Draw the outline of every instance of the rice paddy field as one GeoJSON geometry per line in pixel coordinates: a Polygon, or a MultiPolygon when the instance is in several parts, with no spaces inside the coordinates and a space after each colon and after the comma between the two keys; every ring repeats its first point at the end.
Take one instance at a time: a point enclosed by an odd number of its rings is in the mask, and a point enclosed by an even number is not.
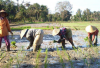
{"type": "Polygon", "coordinates": [[[9,35],[9,39],[11,43],[11,51],[9,52],[6,51],[6,48],[4,38],[2,41],[2,45],[0,53],[0,68],[100,68],[100,35],[99,33],[98,40],[98,45],[96,46],[92,45],[90,48],[88,45],[88,41],[85,40],[85,39],[87,36],[87,32],[85,31],[85,27],[89,25],[93,25],[97,27],[100,31],[99,22],[95,23],[96,22],[63,22],[65,23],[61,22],[59,23],[47,23],[33,24],[15,25],[10,25],[13,31],[14,35],[14,36],[9,35]],[[26,29],[26,28],[30,29],[31,28],[43,29],[45,34],[43,38],[43,44],[42,42],[40,50],[36,52],[32,52],[32,47],[28,50],[26,49],[29,44],[29,42],[26,38],[20,39],[20,30],[22,29],[26,29]],[[70,43],[66,40],[66,47],[64,50],[61,46],[61,43],[54,43],[53,40],[58,40],[59,38],[59,36],[52,36],[52,30],[55,28],[60,28],[62,27],[68,27],[72,29],[72,33],[73,41],[77,49],[73,49],[70,43]],[[13,45],[16,45],[16,47],[13,47],[13,45]]]}

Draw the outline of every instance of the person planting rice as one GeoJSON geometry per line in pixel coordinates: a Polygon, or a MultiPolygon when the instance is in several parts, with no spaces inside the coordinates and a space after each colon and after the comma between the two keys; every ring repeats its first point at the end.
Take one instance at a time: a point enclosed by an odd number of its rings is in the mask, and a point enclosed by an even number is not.
{"type": "Polygon", "coordinates": [[[88,34],[89,46],[93,44],[92,43],[97,46],[97,39],[99,31],[95,26],[89,25],[84,29],[88,32],[88,34]]]}
{"type": "Polygon", "coordinates": [[[30,43],[28,47],[27,48],[27,49],[31,49],[29,48],[32,47],[33,44],[33,52],[37,51],[37,49],[38,51],[43,41],[43,37],[44,33],[43,30],[39,29],[25,29],[21,31],[20,36],[22,40],[23,37],[27,37],[25,38],[30,41],[30,43]]]}
{"type": "Polygon", "coordinates": [[[6,18],[8,14],[7,15],[6,11],[2,10],[0,12],[0,52],[1,50],[1,46],[2,38],[4,38],[7,48],[7,51],[10,51],[10,43],[8,37],[9,33],[7,32],[10,32],[13,36],[13,34],[10,28],[8,19],[6,18]]]}
{"type": "Polygon", "coordinates": [[[68,40],[71,44],[73,49],[74,48],[75,48],[72,37],[72,32],[70,28],[62,28],[60,29],[54,29],[52,32],[52,34],[53,36],[58,35],[60,36],[60,39],[56,42],[60,43],[61,41],[62,43],[63,48],[65,48],[65,40],[68,40]]]}

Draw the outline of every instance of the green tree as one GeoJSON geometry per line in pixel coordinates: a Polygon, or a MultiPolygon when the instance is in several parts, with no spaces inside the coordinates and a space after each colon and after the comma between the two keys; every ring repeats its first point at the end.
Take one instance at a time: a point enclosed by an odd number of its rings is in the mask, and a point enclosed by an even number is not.
{"type": "Polygon", "coordinates": [[[16,14],[15,19],[17,19],[21,21],[23,20],[25,24],[26,16],[26,8],[22,5],[20,6],[19,7],[20,11],[16,14]]]}
{"type": "Polygon", "coordinates": [[[52,14],[48,14],[47,17],[49,22],[52,21],[52,14]]]}
{"type": "Polygon", "coordinates": [[[61,17],[60,13],[57,12],[54,14],[54,18],[55,16],[56,21],[61,21],[61,17]]]}
{"type": "Polygon", "coordinates": [[[76,17],[75,17],[77,21],[81,21],[81,15],[82,17],[81,12],[82,12],[81,9],[78,9],[76,13],[76,17]]]}
{"type": "Polygon", "coordinates": [[[48,12],[48,8],[44,5],[41,5],[40,12],[40,17],[41,21],[46,21],[47,19],[48,12]]]}
{"type": "Polygon", "coordinates": [[[61,14],[62,21],[66,21],[70,20],[70,17],[71,15],[69,11],[65,10],[66,11],[62,11],[61,14]]]}
{"type": "Polygon", "coordinates": [[[89,21],[91,16],[91,12],[90,9],[87,8],[87,9],[83,11],[83,17],[81,17],[85,19],[82,20],[89,21]],[[87,18],[85,18],[85,17],[86,17],[87,18]]]}
{"type": "Polygon", "coordinates": [[[36,13],[36,18],[38,21],[39,17],[40,9],[40,5],[38,3],[34,3],[36,4],[33,4],[35,15],[36,13]]]}

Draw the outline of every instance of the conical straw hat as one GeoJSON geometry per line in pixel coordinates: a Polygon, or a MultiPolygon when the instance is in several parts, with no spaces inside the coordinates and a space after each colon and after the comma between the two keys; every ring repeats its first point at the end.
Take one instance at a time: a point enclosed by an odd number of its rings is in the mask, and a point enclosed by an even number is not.
{"type": "Polygon", "coordinates": [[[87,26],[85,30],[90,33],[92,33],[96,31],[96,27],[91,25],[87,26]]]}
{"type": "Polygon", "coordinates": [[[25,29],[21,31],[20,35],[21,39],[22,39],[28,30],[29,29],[25,29]]]}
{"type": "Polygon", "coordinates": [[[8,15],[5,10],[1,10],[0,13],[1,15],[1,13],[5,13],[5,16],[9,16],[8,15]]]}
{"type": "Polygon", "coordinates": [[[52,32],[53,37],[54,36],[57,35],[60,31],[60,29],[54,29],[52,32]]]}

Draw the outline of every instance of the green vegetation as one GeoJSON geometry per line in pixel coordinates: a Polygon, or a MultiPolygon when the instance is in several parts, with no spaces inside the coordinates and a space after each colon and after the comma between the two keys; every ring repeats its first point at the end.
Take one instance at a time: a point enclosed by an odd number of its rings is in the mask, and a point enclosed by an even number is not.
{"type": "Polygon", "coordinates": [[[10,22],[11,23],[15,23],[13,22],[20,23],[39,23],[37,22],[41,23],[40,22],[42,23],[47,21],[48,22],[64,21],[70,21],[68,20],[75,21],[100,21],[100,11],[93,11],[93,12],[88,8],[82,11],[81,9],[78,9],[75,15],[72,16],[72,13],[69,11],[72,11],[72,6],[69,1],[65,1],[59,2],[57,3],[55,8],[58,12],[59,10],[59,13],[57,12],[53,14],[48,13],[50,12],[47,6],[38,4],[39,3],[30,4],[30,2],[28,2],[24,4],[23,5],[23,1],[22,0],[20,4],[18,1],[20,0],[17,0],[17,6],[16,3],[14,1],[10,0],[4,0],[0,2],[0,4],[4,7],[0,7],[0,9],[3,9],[9,14],[8,19],[10,22]],[[30,9],[33,8],[35,9],[30,9]]]}
{"type": "Polygon", "coordinates": [[[99,30],[100,32],[100,22],[99,21],[97,22],[93,21],[92,23],[88,21],[89,22],[81,22],[83,21],[79,22],[74,22],[70,21],[72,22],[65,22],[60,24],[63,25],[65,27],[70,28],[74,30],[81,30],[85,32],[87,32],[85,30],[86,26],[91,25],[96,26],[99,30]]]}
{"type": "MultiPolygon", "coordinates": [[[[16,62],[16,68],[19,68],[20,67],[20,65],[24,59],[26,54],[25,52],[22,52],[22,50],[17,52],[18,52],[14,55],[13,56],[10,56],[11,54],[6,54],[5,50],[4,52],[0,52],[0,61],[3,60],[7,63],[0,68],[11,68],[12,65],[13,65],[14,62],[16,62]],[[9,58],[5,59],[6,57],[9,57],[9,58]],[[22,55],[20,56],[20,55],[22,55]],[[20,57],[20,58],[19,57],[20,57]]],[[[15,44],[15,42],[12,43],[15,44]]],[[[7,53],[9,53],[7,52],[7,53]]]]}
{"type": "Polygon", "coordinates": [[[36,64],[35,68],[38,68],[38,63],[39,65],[38,59],[40,55],[41,50],[40,48],[37,54],[36,60],[36,64]]]}
{"type": "Polygon", "coordinates": [[[58,48],[57,46],[57,53],[60,58],[60,63],[62,64],[62,68],[65,68],[64,62],[59,49],[58,48]]]}
{"type": "MultiPolygon", "coordinates": [[[[91,62],[95,62],[95,58],[93,57],[93,54],[91,54],[91,52],[89,51],[88,52],[85,50],[78,47],[77,51],[74,50],[73,52],[75,51],[76,54],[77,56],[77,52],[79,56],[81,57],[81,56],[85,56],[83,57],[84,63],[87,67],[90,67],[90,62],[88,60],[89,59],[91,62]],[[88,58],[87,58],[88,57],[88,58]]],[[[57,48],[57,54],[59,57],[60,62],[62,64],[62,68],[65,68],[65,64],[64,64],[64,61],[67,61],[70,62],[70,66],[71,66],[71,68],[74,68],[74,63],[73,64],[72,58],[70,55],[65,49],[62,50],[62,52],[57,48]],[[67,58],[67,60],[64,60],[64,57],[67,58]],[[63,55],[63,53],[65,54],[63,55]],[[66,56],[66,57],[65,56],[66,56]]],[[[6,65],[4,65],[5,68],[10,68],[12,65],[13,64],[13,61],[16,61],[16,68],[19,68],[20,67],[20,65],[23,61],[25,57],[25,53],[24,53],[22,58],[21,57],[19,58],[20,54],[22,53],[22,49],[24,48],[22,47],[21,51],[19,51],[17,52],[16,56],[12,57],[9,58],[9,60],[6,65]]],[[[48,62],[47,59],[48,59],[48,49],[46,49],[46,51],[45,51],[45,58],[44,58],[44,61],[45,63],[44,63],[44,68],[47,68],[48,67],[48,62]]],[[[41,49],[38,52],[36,57],[36,65],[35,68],[38,68],[39,66],[38,65],[39,65],[39,62],[38,62],[41,57],[40,57],[41,49]]],[[[99,53],[98,53],[100,49],[98,49],[97,46],[95,50],[93,47],[91,47],[94,53],[96,53],[96,55],[98,55],[99,56],[99,53]]],[[[0,52],[0,56],[2,56],[0,58],[2,58],[2,59],[0,59],[1,60],[6,56],[6,52],[0,52]]],[[[99,64],[99,62],[96,63],[99,64]]],[[[88,50],[88,49],[87,49],[88,50]]]]}
{"type": "Polygon", "coordinates": [[[16,48],[18,46],[14,45],[17,43],[14,41],[11,42],[12,46],[12,47],[16,48]]]}
{"type": "Polygon", "coordinates": [[[54,29],[52,25],[52,27],[40,27],[32,28],[29,26],[25,27],[27,26],[23,27],[11,28],[11,30],[18,30],[29,29],[40,29],[49,30],[54,29]]]}
{"type": "Polygon", "coordinates": [[[47,62],[48,54],[48,50],[47,48],[45,52],[46,54],[45,58],[44,62],[45,60],[44,68],[49,68],[47,67],[48,65],[48,60],[47,62]]]}
{"type": "Polygon", "coordinates": [[[88,41],[88,37],[87,37],[83,39],[86,41],[88,41]]]}
{"type": "Polygon", "coordinates": [[[30,26],[25,26],[23,27],[15,27],[17,28],[13,27],[15,28],[11,28],[11,30],[18,30],[29,29],[32,27],[30,26]]]}

